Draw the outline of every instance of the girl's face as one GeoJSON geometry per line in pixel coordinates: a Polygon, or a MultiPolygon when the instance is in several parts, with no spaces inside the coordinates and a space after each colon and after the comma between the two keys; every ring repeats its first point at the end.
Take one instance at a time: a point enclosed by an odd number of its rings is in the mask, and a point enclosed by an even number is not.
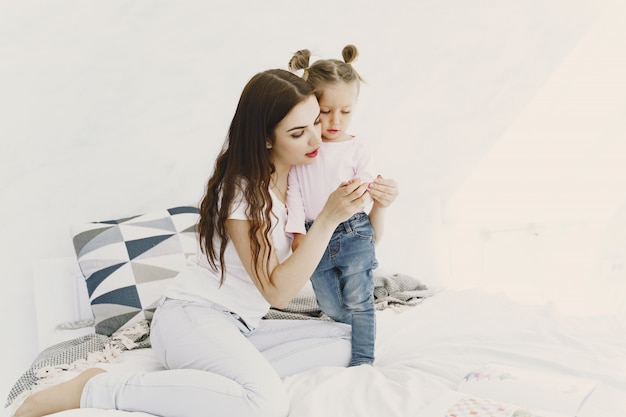
{"type": "Polygon", "coordinates": [[[353,107],[355,106],[358,93],[358,87],[356,82],[347,83],[343,82],[337,82],[323,87],[321,96],[319,100],[320,112],[320,117],[322,124],[322,139],[325,141],[342,141],[350,138],[346,131],[351,120],[353,107]]]}
{"type": "Polygon", "coordinates": [[[278,170],[279,167],[288,168],[294,165],[310,164],[317,156],[321,142],[320,131],[320,110],[316,97],[312,95],[295,106],[277,125],[274,132],[275,139],[271,150],[272,154],[272,161],[278,170]]]}

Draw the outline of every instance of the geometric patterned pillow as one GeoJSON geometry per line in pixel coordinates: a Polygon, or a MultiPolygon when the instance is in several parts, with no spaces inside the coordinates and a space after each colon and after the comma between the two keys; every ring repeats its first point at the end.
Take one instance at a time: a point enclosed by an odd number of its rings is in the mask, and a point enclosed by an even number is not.
{"type": "Polygon", "coordinates": [[[182,206],[115,220],[91,222],[70,227],[74,247],[79,265],[87,286],[91,307],[94,315],[96,333],[109,336],[115,332],[143,319],[151,320],[161,295],[169,283],[186,265],[186,258],[199,250],[196,225],[199,219],[199,210],[192,206],[182,206]]]}

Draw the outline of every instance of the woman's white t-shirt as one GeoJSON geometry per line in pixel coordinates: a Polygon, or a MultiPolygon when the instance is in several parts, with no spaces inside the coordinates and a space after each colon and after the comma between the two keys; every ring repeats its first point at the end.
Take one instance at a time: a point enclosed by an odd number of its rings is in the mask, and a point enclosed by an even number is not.
{"type": "MultiPolygon", "coordinates": [[[[225,280],[220,287],[220,271],[212,270],[205,255],[200,252],[188,258],[188,266],[176,276],[164,294],[166,297],[199,302],[208,301],[219,305],[241,317],[251,329],[256,328],[262,318],[269,310],[270,306],[253,282],[244,267],[231,240],[228,241],[224,255],[225,280]]],[[[292,235],[285,232],[285,228],[287,220],[287,211],[285,206],[270,189],[273,206],[271,237],[274,249],[280,262],[284,261],[291,253],[292,235]]],[[[247,220],[247,204],[240,195],[233,205],[229,219],[247,220]]]]}

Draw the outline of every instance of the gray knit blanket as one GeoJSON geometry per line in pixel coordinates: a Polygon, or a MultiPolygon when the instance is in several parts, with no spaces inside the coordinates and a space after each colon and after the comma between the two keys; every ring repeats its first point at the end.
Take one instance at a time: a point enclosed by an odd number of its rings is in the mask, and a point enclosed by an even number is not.
{"type": "MultiPolygon", "coordinates": [[[[377,310],[382,310],[388,308],[400,309],[420,303],[423,299],[432,295],[432,292],[423,284],[415,278],[405,274],[397,273],[389,274],[375,270],[374,273],[374,294],[375,306],[377,310]]],[[[289,303],[285,309],[281,309],[271,308],[265,319],[308,319],[329,320],[331,319],[322,313],[317,304],[314,293],[311,286],[307,286],[289,303]]]]}
{"type": "MultiPolygon", "coordinates": [[[[7,397],[6,406],[16,405],[18,398],[22,400],[29,394],[54,383],[55,376],[67,371],[79,371],[92,367],[98,363],[118,361],[122,351],[150,347],[149,334],[150,325],[146,319],[130,327],[117,332],[110,336],[98,334],[89,334],[54,345],[42,351],[29,367],[16,382],[7,397]]],[[[374,294],[376,310],[381,310],[389,308],[402,309],[418,304],[433,293],[424,284],[412,277],[402,274],[386,274],[374,271],[375,287],[374,294]]],[[[313,291],[309,285],[283,309],[272,308],[263,319],[301,319],[330,320],[318,307],[313,291]]]]}

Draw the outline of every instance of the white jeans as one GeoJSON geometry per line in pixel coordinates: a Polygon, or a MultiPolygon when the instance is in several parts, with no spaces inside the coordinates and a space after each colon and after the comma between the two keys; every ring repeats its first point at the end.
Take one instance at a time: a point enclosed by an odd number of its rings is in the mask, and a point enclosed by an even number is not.
{"type": "Polygon", "coordinates": [[[321,366],[347,366],[351,360],[350,327],[341,323],[311,320],[264,320],[252,333],[236,316],[217,305],[168,299],[161,304],[154,317],[151,328],[151,346],[167,369],[162,371],[136,372],[126,375],[102,373],[87,382],[81,398],[81,407],[130,411],[141,411],[164,417],[255,416],[287,416],[289,409],[289,399],[280,378],[311,368],[321,366]]]}

